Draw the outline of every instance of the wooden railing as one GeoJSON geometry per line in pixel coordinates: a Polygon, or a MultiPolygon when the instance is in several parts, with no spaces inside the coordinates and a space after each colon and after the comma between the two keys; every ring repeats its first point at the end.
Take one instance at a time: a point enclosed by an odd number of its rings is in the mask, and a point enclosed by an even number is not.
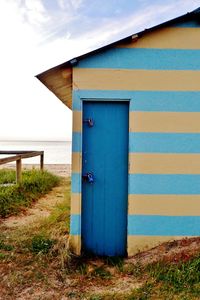
{"type": "Polygon", "coordinates": [[[0,151],[0,155],[13,155],[11,156],[5,157],[0,159],[0,165],[16,161],[16,181],[17,183],[21,182],[22,176],[22,159],[29,158],[37,156],[40,156],[40,169],[43,170],[44,164],[44,151],[0,151]]]}

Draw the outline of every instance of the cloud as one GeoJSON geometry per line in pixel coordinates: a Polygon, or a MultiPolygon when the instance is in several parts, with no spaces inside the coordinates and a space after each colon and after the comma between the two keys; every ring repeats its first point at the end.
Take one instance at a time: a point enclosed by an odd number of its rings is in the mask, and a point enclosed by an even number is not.
{"type": "MultiPolygon", "coordinates": [[[[176,2],[172,1],[169,1],[164,4],[155,3],[147,5],[139,10],[135,10],[134,12],[122,17],[118,18],[113,17],[101,19],[95,18],[95,21],[91,18],[89,23],[86,24],[86,29],[84,32],[84,24],[82,28],[79,33],[79,37],[77,34],[74,38],[78,39],[83,40],[91,46],[93,41],[93,48],[108,44],[109,43],[143,30],[164,22],[174,18],[187,12],[188,10],[191,11],[197,7],[197,1],[193,1],[193,3],[190,1],[177,0],[176,2]],[[176,8],[179,7],[179,10],[176,8]]],[[[143,0],[143,3],[149,3],[149,1],[143,0]]]]}
{"type": "Polygon", "coordinates": [[[82,0],[71,0],[72,6],[73,6],[75,10],[79,9],[83,6],[83,2],[85,1],[82,0]]]}
{"type": "Polygon", "coordinates": [[[56,2],[55,7],[50,6],[54,2],[45,0],[0,0],[0,27],[1,49],[0,63],[1,67],[0,79],[1,83],[0,98],[0,103],[2,110],[0,121],[0,128],[4,128],[0,133],[0,137],[8,138],[16,136],[26,138],[33,138],[45,137],[49,139],[70,138],[71,134],[71,114],[63,104],[38,81],[34,78],[35,74],[89,51],[139,31],[180,15],[197,7],[199,1],[180,0],[163,2],[143,0],[143,7],[121,14],[121,6],[116,17],[111,10],[105,17],[98,17],[98,7],[95,7],[95,15],[88,15],[84,8],[90,4],[90,0],[69,0],[56,2]],[[16,114],[19,110],[20,118],[16,119],[16,114]]]}
{"type": "Polygon", "coordinates": [[[47,11],[44,6],[42,0],[24,0],[19,8],[23,10],[23,14],[28,23],[35,26],[39,26],[48,22],[50,18],[47,11]]]}
{"type": "MultiPolygon", "coordinates": [[[[0,27],[1,49],[0,63],[1,67],[0,79],[1,83],[0,98],[1,111],[0,126],[0,139],[11,139],[15,138],[28,139],[36,139],[40,138],[47,139],[70,139],[71,135],[71,114],[65,106],[52,94],[33,77],[43,64],[42,58],[38,45],[42,39],[45,39],[45,34],[39,27],[46,27],[45,22],[50,22],[46,19],[46,9],[39,5],[39,0],[36,7],[32,6],[30,2],[11,0],[0,0],[0,27]],[[37,27],[35,24],[37,19],[37,27]]],[[[47,47],[44,55],[49,63],[52,61],[52,56],[58,56],[47,47]]]]}
{"type": "Polygon", "coordinates": [[[64,10],[65,9],[69,9],[76,10],[80,9],[83,4],[83,0],[57,0],[58,3],[60,8],[64,10]]]}

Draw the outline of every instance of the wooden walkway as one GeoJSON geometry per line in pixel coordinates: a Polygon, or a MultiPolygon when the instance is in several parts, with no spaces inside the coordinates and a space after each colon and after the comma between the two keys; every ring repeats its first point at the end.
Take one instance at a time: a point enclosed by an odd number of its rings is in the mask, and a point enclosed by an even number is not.
{"type": "Polygon", "coordinates": [[[16,181],[17,183],[21,182],[22,176],[22,159],[29,158],[37,156],[40,156],[40,169],[43,170],[44,164],[44,151],[0,151],[0,155],[9,155],[9,156],[2,158],[0,158],[0,165],[16,161],[16,181]]]}

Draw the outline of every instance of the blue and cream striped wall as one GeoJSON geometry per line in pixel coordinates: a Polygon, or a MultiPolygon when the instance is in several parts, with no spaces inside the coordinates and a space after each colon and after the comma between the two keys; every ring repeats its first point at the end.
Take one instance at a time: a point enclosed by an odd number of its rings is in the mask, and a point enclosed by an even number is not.
{"type": "Polygon", "coordinates": [[[128,254],[131,255],[138,251],[154,246],[164,241],[180,238],[200,235],[200,27],[194,22],[189,22],[172,27],[160,29],[145,35],[136,42],[128,44],[123,44],[84,59],[73,69],[73,113],[72,180],[71,243],[78,254],[81,250],[81,188],[82,136],[82,100],[130,100],[129,129],[129,177],[128,188],[129,192],[128,205],[128,254]]]}

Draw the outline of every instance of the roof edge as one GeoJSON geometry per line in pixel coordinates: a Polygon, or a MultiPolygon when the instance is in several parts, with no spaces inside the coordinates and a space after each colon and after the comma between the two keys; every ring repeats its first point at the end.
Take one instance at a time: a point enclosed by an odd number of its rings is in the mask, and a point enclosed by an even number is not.
{"type": "MultiPolygon", "coordinates": [[[[131,41],[133,36],[137,35],[139,37],[142,35],[160,28],[164,27],[168,25],[171,25],[179,21],[187,20],[191,18],[193,16],[197,17],[196,16],[200,15],[200,7],[198,7],[198,8],[192,11],[180,16],[175,18],[146,29],[130,35],[126,37],[108,44],[96,49],[81,55],[73,58],[65,62],[47,70],[48,71],[52,70],[55,68],[65,68],[71,66],[73,66],[75,62],[78,63],[78,60],[85,58],[93,54],[95,54],[107,49],[111,48],[117,45],[122,42],[126,42],[131,41]]],[[[37,77],[37,78],[46,71],[45,71],[39,74],[35,76],[37,77]]]]}
{"type": "MultiPolygon", "coordinates": [[[[200,6],[197,9],[175,18],[149,28],[143,30],[111,43],[91,51],[81,55],[73,58],[65,62],[47,70],[35,76],[39,80],[52,92],[66,105],[71,109],[73,104],[71,104],[72,100],[66,101],[64,96],[60,97],[59,93],[56,89],[56,86],[53,87],[52,84],[53,80],[56,80],[57,73],[60,71],[60,76],[59,80],[61,83],[63,79],[67,79],[62,75],[63,70],[68,70],[67,78],[68,78],[67,85],[68,89],[72,88],[72,67],[77,64],[79,60],[86,58],[91,55],[93,55],[103,51],[111,48],[123,42],[127,42],[131,41],[136,38],[136,39],[147,33],[173,24],[182,21],[186,21],[192,18],[199,18],[200,14],[200,6]],[[47,79],[49,75],[49,80],[47,79]]],[[[68,95],[73,94],[68,91],[68,95]]]]}

